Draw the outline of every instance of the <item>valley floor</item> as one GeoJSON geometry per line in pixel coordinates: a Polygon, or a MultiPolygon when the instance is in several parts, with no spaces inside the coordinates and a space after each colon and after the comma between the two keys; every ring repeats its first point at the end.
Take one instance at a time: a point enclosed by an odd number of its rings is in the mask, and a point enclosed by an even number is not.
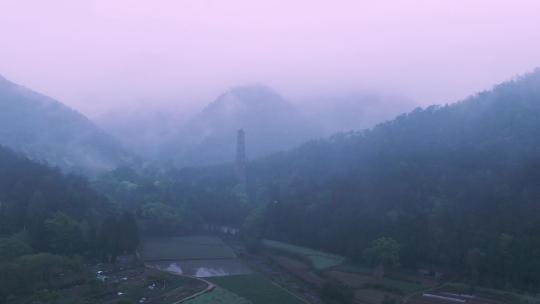
{"type": "Polygon", "coordinates": [[[116,265],[86,265],[84,273],[62,274],[55,280],[55,285],[34,295],[9,299],[8,304],[53,303],[63,304],[84,303],[127,304],[131,303],[208,304],[216,303],[229,304],[324,304],[321,295],[329,282],[337,282],[352,292],[352,303],[365,304],[396,303],[425,304],[471,304],[528,303],[528,299],[520,295],[485,289],[478,289],[473,293],[464,285],[446,282],[431,276],[402,270],[389,273],[382,279],[375,279],[370,269],[351,264],[343,257],[303,247],[272,241],[263,241],[260,249],[254,253],[247,251],[243,243],[234,238],[211,236],[179,237],[143,239],[142,249],[139,253],[142,263],[120,263],[116,265]]]}
{"type": "Polygon", "coordinates": [[[57,284],[49,289],[41,291],[35,294],[8,299],[7,303],[12,304],[40,303],[71,304],[85,303],[83,304],[97,303],[101,304],[132,303],[145,303],[149,304],[168,303],[174,303],[191,295],[207,288],[207,284],[197,279],[174,275],[147,268],[142,265],[99,265],[89,266],[84,273],[74,274],[67,274],[55,280],[57,284]]]}

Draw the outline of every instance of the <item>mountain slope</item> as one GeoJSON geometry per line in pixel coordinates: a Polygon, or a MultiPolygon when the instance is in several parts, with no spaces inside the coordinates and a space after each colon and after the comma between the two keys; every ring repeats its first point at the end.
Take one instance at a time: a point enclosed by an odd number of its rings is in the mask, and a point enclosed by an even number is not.
{"type": "Polygon", "coordinates": [[[43,225],[45,220],[60,212],[78,221],[85,221],[89,225],[95,226],[101,221],[103,216],[111,212],[112,208],[106,198],[92,189],[84,178],[74,175],[66,175],[45,165],[34,162],[23,156],[0,145],[0,198],[0,236],[11,235],[25,229],[33,243],[38,243],[39,247],[47,247],[44,237],[43,225]]]}
{"type": "Polygon", "coordinates": [[[379,93],[358,93],[340,94],[336,94],[309,98],[305,101],[302,109],[311,121],[316,121],[323,131],[322,135],[327,136],[340,132],[364,130],[382,122],[390,120],[402,113],[408,112],[417,107],[416,103],[412,100],[397,96],[387,95],[379,93]]]}
{"type": "Polygon", "coordinates": [[[540,172],[540,69],[533,73],[501,85],[456,104],[419,109],[364,132],[338,134],[326,140],[314,141],[292,151],[280,154],[252,163],[250,167],[252,195],[260,202],[276,202],[266,207],[261,237],[284,240],[342,253],[361,261],[362,253],[377,237],[392,237],[400,243],[402,264],[410,268],[425,262],[454,270],[457,274],[481,284],[499,287],[512,286],[537,292],[540,281],[540,259],[537,253],[540,246],[540,172]],[[266,197],[254,196],[265,189],[275,189],[266,197]],[[480,274],[473,278],[467,277],[472,272],[480,274]]]}
{"type": "Polygon", "coordinates": [[[288,169],[292,171],[305,170],[312,165],[340,168],[344,175],[373,166],[373,164],[363,162],[379,159],[389,159],[395,157],[402,160],[413,158],[424,161],[429,157],[439,162],[451,161],[438,153],[452,153],[451,159],[464,157],[471,158],[490,151],[495,153],[486,154],[482,162],[495,161],[510,162],[538,157],[540,142],[536,140],[540,132],[540,70],[515,80],[501,84],[491,91],[482,92],[463,101],[451,105],[439,106],[431,106],[425,109],[418,108],[410,113],[404,114],[391,121],[379,125],[369,130],[357,132],[339,133],[325,140],[312,141],[295,150],[257,162],[261,164],[295,159],[296,164],[288,169]],[[311,163],[315,157],[326,160],[311,163]],[[459,152],[467,151],[460,157],[459,152]]]}
{"type": "Polygon", "coordinates": [[[22,87],[0,77],[0,144],[22,152],[34,159],[41,160],[68,170],[81,170],[92,172],[110,169],[127,160],[129,156],[115,140],[103,132],[85,117],[79,113],[48,97],[22,87]]]}
{"type": "Polygon", "coordinates": [[[403,112],[414,108],[414,103],[402,98],[377,94],[342,94],[314,97],[292,104],[270,88],[260,85],[234,87],[221,95],[201,111],[193,113],[170,106],[153,107],[149,104],[139,107],[114,111],[100,117],[96,122],[123,143],[127,147],[150,160],[172,163],[180,167],[187,166],[212,164],[233,161],[235,151],[235,136],[238,129],[243,128],[247,135],[247,147],[248,157],[252,159],[295,147],[308,140],[333,134],[338,131],[361,130],[394,117],[403,112]]]}

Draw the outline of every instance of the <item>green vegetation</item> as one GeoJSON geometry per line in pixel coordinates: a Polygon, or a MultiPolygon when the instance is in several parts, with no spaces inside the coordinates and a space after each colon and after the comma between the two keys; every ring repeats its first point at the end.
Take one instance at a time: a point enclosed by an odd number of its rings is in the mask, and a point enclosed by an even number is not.
{"type": "Polygon", "coordinates": [[[142,259],[147,261],[168,260],[210,259],[214,259],[237,258],[232,249],[224,243],[220,238],[208,236],[187,236],[185,237],[159,237],[147,238],[143,240],[142,245],[143,250],[140,253],[142,259]]]}
{"type": "Polygon", "coordinates": [[[211,167],[207,173],[204,168],[178,170],[173,168],[162,171],[156,170],[137,170],[127,167],[121,167],[97,177],[92,184],[94,188],[103,193],[120,206],[129,210],[138,210],[138,217],[142,234],[152,236],[171,236],[195,234],[200,233],[210,226],[226,225],[239,227],[251,208],[246,199],[245,191],[238,190],[234,172],[230,166],[211,167]]]}
{"type": "Polygon", "coordinates": [[[76,258],[67,258],[62,256],[45,253],[33,254],[25,255],[5,261],[0,262],[0,301],[9,295],[10,296],[25,294],[31,294],[44,288],[53,289],[61,285],[60,274],[73,273],[78,273],[82,268],[81,260],[76,258]]]}
{"type": "Polygon", "coordinates": [[[324,303],[331,304],[352,304],[354,300],[354,291],[349,287],[339,282],[329,281],[324,284],[321,291],[321,297],[324,303]]]}
{"type": "Polygon", "coordinates": [[[357,264],[349,263],[346,262],[335,267],[334,270],[340,271],[348,273],[353,273],[369,275],[373,273],[373,269],[366,266],[361,265],[357,264]]]}
{"type": "Polygon", "coordinates": [[[422,283],[387,277],[379,278],[373,277],[373,270],[365,271],[368,269],[362,269],[358,272],[348,267],[344,270],[340,270],[340,266],[329,272],[327,276],[348,286],[351,286],[357,289],[364,289],[379,290],[399,295],[408,295],[422,290],[428,288],[428,286],[422,285],[422,283]]]}
{"type": "Polygon", "coordinates": [[[32,249],[29,245],[22,241],[14,237],[12,238],[0,238],[0,260],[5,262],[10,261],[18,257],[32,253],[32,249]]]}
{"type": "Polygon", "coordinates": [[[489,288],[475,287],[473,291],[470,285],[461,283],[451,282],[452,283],[447,283],[439,290],[448,292],[468,294],[472,292],[488,298],[506,303],[515,304],[533,304],[540,303],[540,297],[537,295],[530,295],[506,291],[489,288]]]}
{"type": "Polygon", "coordinates": [[[143,228],[147,231],[151,231],[155,234],[162,235],[174,235],[179,232],[190,231],[195,231],[201,224],[201,220],[194,214],[187,209],[179,207],[174,207],[158,202],[156,203],[147,203],[142,205],[140,214],[141,218],[145,224],[143,228]]]}
{"type": "Polygon", "coordinates": [[[185,302],[187,304],[214,304],[212,303],[220,304],[218,303],[227,304],[252,304],[249,301],[223,288],[217,287],[212,290],[212,291],[185,302]]]}
{"type": "Polygon", "coordinates": [[[315,269],[321,270],[336,266],[340,264],[344,261],[344,257],[319,251],[308,248],[276,241],[268,240],[263,240],[263,245],[270,249],[279,251],[288,254],[294,255],[301,258],[308,260],[315,269]]]}
{"type": "MultiPolygon", "coordinates": [[[[83,274],[82,264],[99,260],[114,263],[119,255],[132,253],[139,244],[138,222],[146,236],[141,254],[144,260],[233,259],[236,254],[217,237],[178,237],[224,226],[243,227],[242,237],[253,251],[261,246],[309,263],[315,270],[346,269],[345,260],[378,268],[376,279],[361,268],[358,277],[336,274],[340,282],[357,280],[357,286],[380,296],[388,292],[402,295],[421,290],[421,285],[384,276],[385,270],[399,265],[411,270],[430,264],[429,274],[436,269],[449,269],[448,274],[467,285],[448,284],[448,289],[477,291],[505,301],[519,303],[532,302],[538,299],[518,295],[525,290],[533,294],[540,292],[540,213],[536,212],[540,196],[540,70],[455,104],[418,109],[366,131],[337,134],[327,139],[307,143],[297,149],[250,162],[248,184],[239,186],[231,163],[213,167],[158,170],[147,167],[134,169],[122,167],[97,177],[91,185],[84,179],[31,161],[4,148],[0,150],[0,301],[26,293],[52,299],[58,297],[56,284],[64,274],[83,274]],[[498,292],[497,289],[508,289],[519,293],[498,292]]],[[[219,286],[253,303],[302,303],[298,299],[259,274],[211,278],[219,286]]],[[[349,300],[350,292],[326,285],[326,293],[349,300]]],[[[142,285],[132,291],[137,297],[142,285]]],[[[219,288],[214,296],[226,291],[219,288]]]]}
{"type": "Polygon", "coordinates": [[[284,304],[306,304],[304,302],[282,288],[260,275],[254,274],[252,275],[240,275],[220,277],[214,277],[209,280],[214,283],[254,303],[261,304],[273,304],[277,303],[284,304]]]}
{"type": "Polygon", "coordinates": [[[492,287],[496,289],[512,288],[533,292],[540,292],[540,237],[540,213],[530,211],[536,210],[540,196],[538,189],[540,175],[540,69],[532,73],[497,86],[491,91],[483,92],[455,104],[417,109],[366,131],[337,134],[327,139],[310,142],[297,149],[252,162],[249,169],[255,181],[252,197],[265,207],[263,219],[258,221],[261,238],[280,240],[338,253],[358,262],[367,263],[364,250],[371,247],[374,240],[385,237],[395,240],[399,246],[399,258],[401,267],[415,269],[424,263],[451,270],[464,281],[471,285],[492,287]]]}
{"type": "MultiPolygon", "coordinates": [[[[45,265],[54,272],[51,273],[52,278],[47,284],[43,282],[37,283],[38,278],[26,282],[39,284],[40,288],[37,292],[27,292],[17,295],[13,294],[7,298],[6,303],[13,304],[47,303],[62,304],[96,304],[139,303],[142,298],[144,303],[172,303],[203,290],[207,285],[199,280],[157,272],[148,271],[141,267],[116,268],[110,267],[102,268],[108,279],[103,282],[95,279],[95,271],[89,271],[92,269],[85,268],[75,272],[62,269],[58,276],[59,269],[45,265]]],[[[44,269],[44,267],[37,267],[37,269],[44,269]]]]}
{"type": "Polygon", "coordinates": [[[384,278],[379,280],[364,284],[363,288],[373,289],[377,289],[386,291],[402,295],[406,295],[411,294],[415,292],[421,291],[425,287],[417,283],[400,280],[391,279],[387,278],[384,278]]]}
{"type": "Polygon", "coordinates": [[[59,171],[31,161],[0,146],[0,214],[0,303],[8,296],[34,293],[44,288],[51,289],[57,288],[54,282],[63,281],[58,278],[65,272],[75,273],[82,272],[83,256],[90,261],[101,259],[108,262],[115,262],[117,255],[133,253],[138,244],[138,230],[133,214],[127,211],[122,212],[116,209],[108,200],[91,189],[85,179],[71,175],[64,175],[59,171]]]}
{"type": "Polygon", "coordinates": [[[376,268],[376,277],[382,278],[384,275],[385,268],[390,267],[395,267],[399,265],[399,244],[394,240],[390,238],[383,238],[385,237],[374,240],[372,243],[372,246],[364,250],[363,254],[366,260],[370,264],[376,268]]]}

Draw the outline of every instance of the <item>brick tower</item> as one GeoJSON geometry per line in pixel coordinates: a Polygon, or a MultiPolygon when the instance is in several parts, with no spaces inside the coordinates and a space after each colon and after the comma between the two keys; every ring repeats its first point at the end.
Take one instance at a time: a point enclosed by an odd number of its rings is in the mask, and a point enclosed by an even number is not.
{"type": "Polygon", "coordinates": [[[246,170],[246,164],[245,141],[245,133],[243,129],[239,129],[237,133],[237,140],[236,163],[236,169],[238,181],[241,184],[245,186],[247,181],[246,170]]]}

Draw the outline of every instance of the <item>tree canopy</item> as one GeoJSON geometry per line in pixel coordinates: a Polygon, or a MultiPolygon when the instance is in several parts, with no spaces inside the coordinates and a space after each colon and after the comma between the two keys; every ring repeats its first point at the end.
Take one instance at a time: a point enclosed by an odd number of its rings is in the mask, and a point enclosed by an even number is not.
{"type": "Polygon", "coordinates": [[[406,267],[428,264],[456,270],[469,277],[472,268],[476,269],[479,283],[498,287],[513,286],[537,291],[540,285],[539,250],[540,213],[534,211],[539,209],[540,187],[540,70],[454,104],[417,109],[369,130],[337,134],[327,139],[309,142],[297,149],[252,162],[249,167],[250,181],[249,189],[251,202],[267,205],[262,225],[263,237],[292,242],[345,254],[356,260],[365,260],[364,249],[372,247],[373,238],[389,237],[399,243],[401,264],[406,267]],[[480,252],[491,254],[471,254],[480,252]]]}

